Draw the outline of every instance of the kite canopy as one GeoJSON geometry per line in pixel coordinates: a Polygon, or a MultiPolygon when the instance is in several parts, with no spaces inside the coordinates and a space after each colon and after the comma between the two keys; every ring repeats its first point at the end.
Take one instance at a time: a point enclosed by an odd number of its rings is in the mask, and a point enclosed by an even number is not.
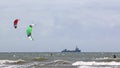
{"type": "Polygon", "coordinates": [[[20,20],[16,19],[15,19],[13,23],[14,23],[14,27],[16,30],[18,22],[20,20]]]}

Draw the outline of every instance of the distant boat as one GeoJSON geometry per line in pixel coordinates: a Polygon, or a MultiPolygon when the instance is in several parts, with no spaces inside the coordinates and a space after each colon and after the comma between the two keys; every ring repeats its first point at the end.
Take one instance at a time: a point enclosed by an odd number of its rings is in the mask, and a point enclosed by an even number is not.
{"type": "Polygon", "coordinates": [[[60,52],[81,52],[81,50],[77,47],[76,46],[75,50],[69,50],[65,49],[62,51],[60,52]]]}

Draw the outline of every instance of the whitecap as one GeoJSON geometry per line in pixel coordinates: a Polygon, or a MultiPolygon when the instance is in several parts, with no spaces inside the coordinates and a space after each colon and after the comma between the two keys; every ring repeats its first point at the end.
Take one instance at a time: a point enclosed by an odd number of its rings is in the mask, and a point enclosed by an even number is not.
{"type": "Polygon", "coordinates": [[[72,64],[73,66],[82,65],[120,65],[120,62],[114,62],[116,61],[108,62],[98,62],[92,61],[88,62],[82,61],[78,61],[72,64]]]}
{"type": "Polygon", "coordinates": [[[0,64],[14,64],[25,63],[25,60],[19,59],[17,60],[0,60],[0,64]]]}

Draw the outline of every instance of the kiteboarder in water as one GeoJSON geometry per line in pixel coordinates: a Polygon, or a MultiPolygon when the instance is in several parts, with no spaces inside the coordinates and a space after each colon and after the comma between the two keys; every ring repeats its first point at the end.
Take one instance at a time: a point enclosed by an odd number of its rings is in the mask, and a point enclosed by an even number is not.
{"type": "Polygon", "coordinates": [[[116,58],[116,55],[114,53],[113,58],[116,58]]]}

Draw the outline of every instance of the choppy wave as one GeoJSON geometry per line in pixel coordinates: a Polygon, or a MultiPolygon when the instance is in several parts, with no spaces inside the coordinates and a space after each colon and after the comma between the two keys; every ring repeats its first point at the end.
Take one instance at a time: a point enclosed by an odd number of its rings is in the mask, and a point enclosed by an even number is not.
{"type": "Polygon", "coordinates": [[[42,57],[41,57],[36,57],[31,60],[36,61],[44,61],[49,59],[42,57]]]}
{"type": "Polygon", "coordinates": [[[24,60],[21,59],[17,60],[0,60],[0,68],[46,68],[44,67],[49,68],[50,67],[54,68],[58,67],[65,68],[67,65],[67,67],[70,66],[68,67],[73,66],[70,64],[73,64],[69,61],[63,60],[56,60],[48,62],[35,62],[37,61],[31,62],[27,62],[24,60]],[[24,62],[25,64],[23,64],[24,62]],[[25,62],[26,62],[27,63],[25,63],[25,62]]]}
{"type": "MultiPolygon", "coordinates": [[[[25,60],[19,59],[17,60],[0,60],[0,68],[17,68],[21,66],[19,64],[22,64],[26,62],[25,60]]],[[[23,67],[21,67],[21,68],[22,68],[23,67]]]]}
{"type": "Polygon", "coordinates": [[[16,60],[0,60],[0,64],[18,64],[25,63],[27,61],[20,59],[16,60]]]}
{"type": "Polygon", "coordinates": [[[43,66],[49,66],[52,65],[50,66],[54,65],[58,65],[69,64],[73,64],[69,61],[63,60],[54,60],[54,61],[42,63],[38,65],[43,66]]]}
{"type": "Polygon", "coordinates": [[[53,61],[53,63],[62,64],[71,64],[71,62],[70,61],[62,60],[57,60],[53,61]]]}
{"type": "Polygon", "coordinates": [[[113,61],[118,62],[120,62],[120,58],[113,58],[106,57],[102,58],[96,58],[96,61],[100,61],[109,62],[113,61]]]}
{"type": "Polygon", "coordinates": [[[67,68],[65,67],[70,68],[72,67],[72,68],[74,67],[70,64],[73,64],[69,61],[63,60],[53,60],[55,61],[45,62],[35,62],[28,66],[30,67],[27,68],[67,68]]]}

